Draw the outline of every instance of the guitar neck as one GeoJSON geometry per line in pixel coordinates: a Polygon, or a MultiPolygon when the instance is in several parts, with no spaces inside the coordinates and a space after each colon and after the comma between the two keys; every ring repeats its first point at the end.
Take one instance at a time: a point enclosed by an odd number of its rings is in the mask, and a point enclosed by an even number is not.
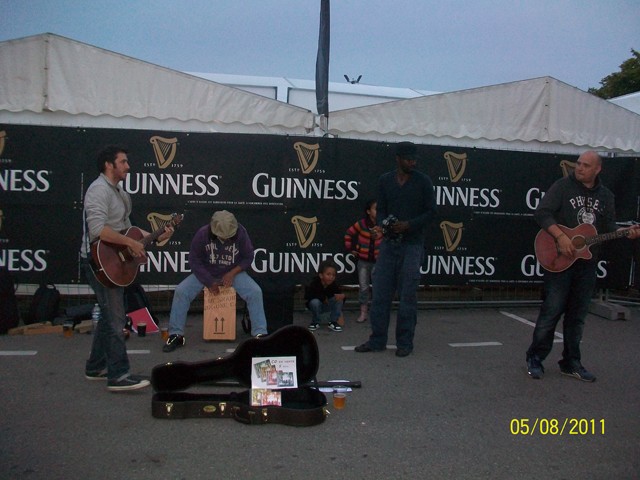
{"type": "Polygon", "coordinates": [[[593,236],[585,239],[587,245],[592,245],[619,238],[628,236],[629,232],[629,229],[622,230],[617,230],[613,232],[606,233],[593,236]]]}
{"type": "Polygon", "coordinates": [[[174,227],[178,224],[182,217],[181,215],[174,215],[171,220],[168,224],[159,228],[149,235],[143,238],[141,241],[145,247],[146,247],[155,241],[164,233],[167,226],[174,227]]]}
{"type": "Polygon", "coordinates": [[[143,238],[141,242],[142,242],[145,247],[145,248],[157,240],[161,234],[165,232],[165,227],[163,227],[154,231],[154,232],[147,236],[143,238]]]}

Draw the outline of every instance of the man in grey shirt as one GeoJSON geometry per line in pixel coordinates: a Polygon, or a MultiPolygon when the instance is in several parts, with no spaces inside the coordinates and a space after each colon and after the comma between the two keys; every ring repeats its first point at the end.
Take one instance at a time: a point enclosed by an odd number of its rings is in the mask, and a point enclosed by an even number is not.
{"type": "MultiPolygon", "coordinates": [[[[124,302],[124,287],[106,287],[97,280],[92,270],[89,246],[93,241],[99,240],[113,244],[126,246],[132,257],[141,257],[145,255],[144,244],[120,232],[132,226],[129,218],[132,206],[130,196],[121,186],[121,182],[125,180],[130,168],[126,148],[110,145],[100,151],[97,158],[97,167],[100,174],[90,185],[85,195],[84,204],[85,231],[81,253],[83,273],[96,294],[102,315],[94,334],[91,352],[85,368],[85,377],[90,380],[107,380],[107,390],[118,392],[143,388],[150,384],[148,380],[129,374],[129,363],[123,331],[126,321],[124,302]]],[[[168,239],[173,233],[173,228],[168,228],[157,241],[168,239]]]]}

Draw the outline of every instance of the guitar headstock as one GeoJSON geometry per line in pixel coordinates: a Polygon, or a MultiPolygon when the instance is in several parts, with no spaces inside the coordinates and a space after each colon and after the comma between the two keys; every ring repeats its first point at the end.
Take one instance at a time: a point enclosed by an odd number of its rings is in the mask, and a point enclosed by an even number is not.
{"type": "Polygon", "coordinates": [[[180,213],[180,214],[174,212],[174,213],[171,214],[171,220],[170,222],[173,227],[177,227],[182,221],[184,217],[184,214],[180,213]]]}

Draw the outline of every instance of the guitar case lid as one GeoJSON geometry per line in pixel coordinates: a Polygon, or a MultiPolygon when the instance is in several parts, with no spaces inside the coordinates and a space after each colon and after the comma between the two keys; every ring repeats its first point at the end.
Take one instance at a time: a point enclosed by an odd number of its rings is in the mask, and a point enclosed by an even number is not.
{"type": "Polygon", "coordinates": [[[310,384],[315,378],[319,367],[319,353],[317,343],[314,336],[308,329],[294,325],[288,325],[278,330],[274,333],[264,338],[252,338],[240,343],[234,352],[228,356],[215,359],[196,362],[172,362],[156,366],[152,369],[151,382],[155,392],[167,392],[184,390],[192,386],[205,384],[213,385],[230,381],[237,382],[240,386],[251,387],[251,377],[252,361],[253,357],[295,356],[298,385],[310,384]]]}

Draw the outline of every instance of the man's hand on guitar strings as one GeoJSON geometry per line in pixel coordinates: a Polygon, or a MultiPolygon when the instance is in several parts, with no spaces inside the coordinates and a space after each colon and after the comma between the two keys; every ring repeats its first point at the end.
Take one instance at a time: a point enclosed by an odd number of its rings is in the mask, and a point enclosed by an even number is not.
{"type": "Polygon", "coordinates": [[[635,225],[629,228],[629,231],[630,229],[628,236],[626,237],[632,240],[639,238],[640,238],[640,225],[635,225]]]}
{"type": "Polygon", "coordinates": [[[146,254],[144,245],[140,242],[133,239],[126,237],[130,240],[127,245],[128,250],[131,256],[136,257],[136,258],[145,256],[146,254]]]}
{"type": "Polygon", "coordinates": [[[170,239],[175,231],[175,227],[168,225],[166,226],[165,227],[165,232],[161,235],[158,238],[158,242],[161,242],[170,239]]]}
{"type": "Polygon", "coordinates": [[[575,254],[575,248],[571,239],[564,233],[556,240],[557,244],[559,253],[568,257],[573,258],[575,254]]]}

